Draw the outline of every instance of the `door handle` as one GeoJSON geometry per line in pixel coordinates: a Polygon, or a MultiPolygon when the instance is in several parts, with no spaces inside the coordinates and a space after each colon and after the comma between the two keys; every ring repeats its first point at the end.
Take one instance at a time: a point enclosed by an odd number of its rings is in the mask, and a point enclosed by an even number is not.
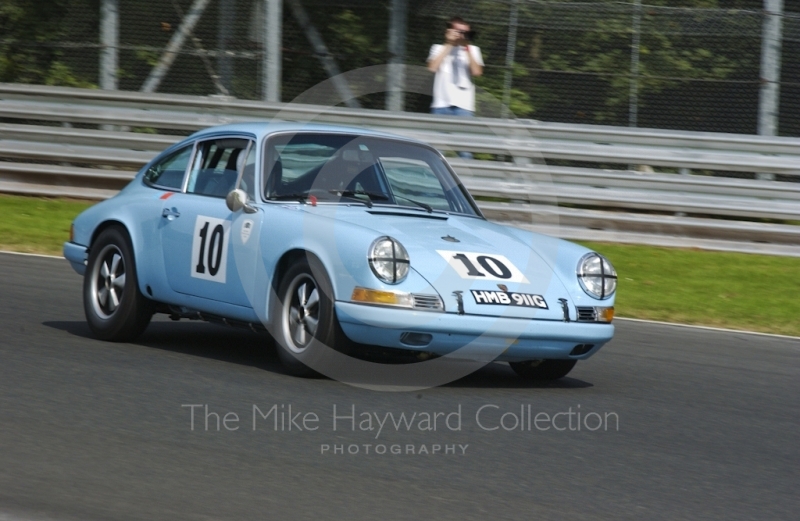
{"type": "Polygon", "coordinates": [[[162,212],[162,217],[167,218],[175,218],[180,217],[180,213],[178,211],[175,207],[171,208],[164,208],[162,212]]]}

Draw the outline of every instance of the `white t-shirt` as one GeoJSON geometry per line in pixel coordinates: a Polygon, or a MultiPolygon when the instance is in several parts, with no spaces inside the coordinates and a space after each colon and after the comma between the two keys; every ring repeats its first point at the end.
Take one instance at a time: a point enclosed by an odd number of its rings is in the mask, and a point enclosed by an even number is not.
{"type": "MultiPolygon", "coordinates": [[[[433,90],[433,100],[430,108],[438,108],[456,106],[466,110],[475,112],[475,86],[472,81],[466,47],[459,46],[453,48],[441,63],[439,68],[435,74],[433,90]]],[[[474,61],[483,66],[483,62],[480,48],[470,44],[468,48],[474,61]]],[[[430,50],[428,62],[438,55],[444,46],[440,44],[433,44],[430,50]]]]}

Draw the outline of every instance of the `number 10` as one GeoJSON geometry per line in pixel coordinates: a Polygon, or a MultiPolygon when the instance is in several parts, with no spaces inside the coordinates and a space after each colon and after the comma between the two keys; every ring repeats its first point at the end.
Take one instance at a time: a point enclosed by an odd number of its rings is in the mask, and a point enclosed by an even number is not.
{"type": "MultiPolygon", "coordinates": [[[[499,260],[495,258],[485,255],[481,255],[475,260],[491,275],[497,278],[504,279],[510,279],[512,274],[508,267],[499,260]]],[[[486,275],[478,269],[475,266],[465,254],[459,253],[452,257],[461,262],[467,270],[467,275],[471,277],[485,277],[486,275]]]]}
{"type": "MultiPolygon", "coordinates": [[[[222,259],[224,239],[224,229],[222,225],[218,223],[212,231],[208,246],[208,269],[209,273],[212,277],[217,275],[222,259]]],[[[200,229],[199,235],[201,239],[198,258],[198,263],[196,266],[196,273],[205,273],[205,268],[204,261],[209,222],[206,222],[204,226],[200,229]]]]}

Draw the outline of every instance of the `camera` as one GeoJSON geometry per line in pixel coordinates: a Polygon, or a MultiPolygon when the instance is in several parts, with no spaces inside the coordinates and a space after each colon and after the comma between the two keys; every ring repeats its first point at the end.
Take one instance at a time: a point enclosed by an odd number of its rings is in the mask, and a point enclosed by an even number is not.
{"type": "MultiPolygon", "coordinates": [[[[474,40],[477,35],[476,31],[472,30],[467,31],[461,30],[456,30],[457,33],[463,38],[469,41],[470,41],[474,40]]],[[[447,23],[447,28],[449,29],[453,29],[452,25],[451,23],[447,23]]]]}

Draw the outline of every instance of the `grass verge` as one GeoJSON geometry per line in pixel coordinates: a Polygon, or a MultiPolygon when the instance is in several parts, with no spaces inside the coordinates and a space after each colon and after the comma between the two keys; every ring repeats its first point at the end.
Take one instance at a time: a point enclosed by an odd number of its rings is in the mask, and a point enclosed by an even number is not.
{"type": "Polygon", "coordinates": [[[0,195],[0,249],[19,252],[61,255],[63,243],[68,240],[71,223],[75,216],[95,203],[84,201],[17,196],[0,195]]]}
{"type": "MultiPolygon", "coordinates": [[[[795,258],[615,244],[581,242],[611,259],[620,276],[616,306],[618,316],[800,336],[800,260],[795,258]]],[[[63,242],[67,240],[72,219],[93,203],[84,201],[11,196],[0,196],[0,249],[14,251],[60,255],[63,242]]]]}
{"type": "Polygon", "coordinates": [[[607,257],[619,273],[619,286],[615,304],[618,316],[755,331],[796,336],[800,336],[800,261],[796,258],[633,245],[581,242],[607,257]]]}

